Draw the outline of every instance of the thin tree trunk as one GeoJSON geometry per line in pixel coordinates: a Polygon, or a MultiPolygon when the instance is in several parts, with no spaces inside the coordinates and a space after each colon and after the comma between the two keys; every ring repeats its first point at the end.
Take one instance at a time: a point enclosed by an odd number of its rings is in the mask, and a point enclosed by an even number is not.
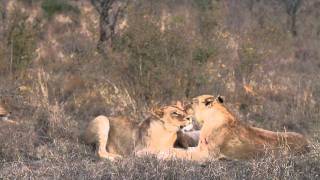
{"type": "Polygon", "coordinates": [[[91,0],[91,2],[98,12],[100,16],[99,18],[100,30],[99,29],[100,35],[99,40],[97,44],[97,48],[99,52],[103,54],[107,52],[108,48],[112,47],[112,43],[114,39],[115,33],[115,29],[118,19],[121,14],[123,14],[125,8],[127,7],[129,0],[124,1],[108,0],[91,0]]]}
{"type": "Polygon", "coordinates": [[[11,36],[11,38],[10,42],[11,40],[10,45],[10,76],[13,80],[13,72],[12,67],[13,69],[12,65],[13,67],[13,39],[11,36]]]}

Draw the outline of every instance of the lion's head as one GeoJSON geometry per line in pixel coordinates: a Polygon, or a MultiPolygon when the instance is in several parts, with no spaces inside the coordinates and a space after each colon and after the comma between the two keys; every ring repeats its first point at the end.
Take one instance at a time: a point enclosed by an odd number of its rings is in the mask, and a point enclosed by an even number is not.
{"type": "Polygon", "coordinates": [[[214,113],[218,111],[216,110],[220,108],[224,101],[224,99],[220,96],[215,97],[211,95],[201,95],[192,99],[192,102],[187,109],[190,109],[187,111],[192,111],[193,114],[196,120],[196,121],[202,125],[204,123],[205,119],[212,118],[216,115],[214,113]]]}
{"type": "Polygon", "coordinates": [[[177,131],[187,126],[193,125],[192,124],[192,116],[188,115],[188,114],[183,108],[180,102],[178,102],[177,105],[175,105],[165,106],[158,109],[154,110],[154,112],[164,124],[165,127],[177,131]]]}

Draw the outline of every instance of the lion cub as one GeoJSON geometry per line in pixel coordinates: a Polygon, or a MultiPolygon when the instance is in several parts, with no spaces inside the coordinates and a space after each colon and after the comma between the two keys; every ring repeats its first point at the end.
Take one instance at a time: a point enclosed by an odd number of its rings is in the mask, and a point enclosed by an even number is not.
{"type": "Polygon", "coordinates": [[[153,154],[166,149],[172,148],[177,138],[177,132],[182,128],[192,123],[192,118],[189,118],[183,108],[177,105],[178,106],[166,106],[156,110],[151,116],[139,124],[125,117],[113,117],[99,116],[90,122],[84,133],[84,139],[87,144],[96,144],[96,152],[99,158],[104,158],[113,160],[124,155],[130,155],[134,154],[140,150],[153,154]]]}

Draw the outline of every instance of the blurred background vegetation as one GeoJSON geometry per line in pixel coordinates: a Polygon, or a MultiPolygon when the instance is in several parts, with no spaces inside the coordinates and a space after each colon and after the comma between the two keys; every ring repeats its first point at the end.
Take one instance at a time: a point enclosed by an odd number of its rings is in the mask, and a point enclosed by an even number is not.
{"type": "Polygon", "coordinates": [[[99,114],[112,115],[129,115],[140,119],[150,106],[170,103],[174,100],[187,99],[204,93],[225,95],[228,106],[240,119],[264,128],[282,131],[296,131],[304,134],[315,142],[319,141],[320,93],[320,0],[223,0],[165,0],[161,1],[153,0],[90,0],[2,0],[0,4],[0,91],[1,99],[6,99],[6,105],[12,110],[14,119],[24,124],[19,129],[2,129],[0,159],[5,162],[20,159],[30,159],[55,158],[62,153],[71,153],[72,148],[81,146],[77,139],[79,132],[90,119],[99,114]],[[23,136],[15,142],[8,142],[4,139],[19,135],[23,136]],[[18,131],[13,136],[12,131],[18,131]]]}

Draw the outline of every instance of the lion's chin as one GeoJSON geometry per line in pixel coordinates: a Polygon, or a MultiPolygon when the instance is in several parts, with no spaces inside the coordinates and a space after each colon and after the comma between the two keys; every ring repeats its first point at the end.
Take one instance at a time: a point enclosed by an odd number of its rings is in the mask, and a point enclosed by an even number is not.
{"type": "Polygon", "coordinates": [[[187,132],[193,130],[193,124],[190,124],[186,126],[181,129],[183,132],[187,132]]]}
{"type": "Polygon", "coordinates": [[[197,123],[202,127],[204,123],[204,120],[200,119],[196,119],[197,123]]]}

